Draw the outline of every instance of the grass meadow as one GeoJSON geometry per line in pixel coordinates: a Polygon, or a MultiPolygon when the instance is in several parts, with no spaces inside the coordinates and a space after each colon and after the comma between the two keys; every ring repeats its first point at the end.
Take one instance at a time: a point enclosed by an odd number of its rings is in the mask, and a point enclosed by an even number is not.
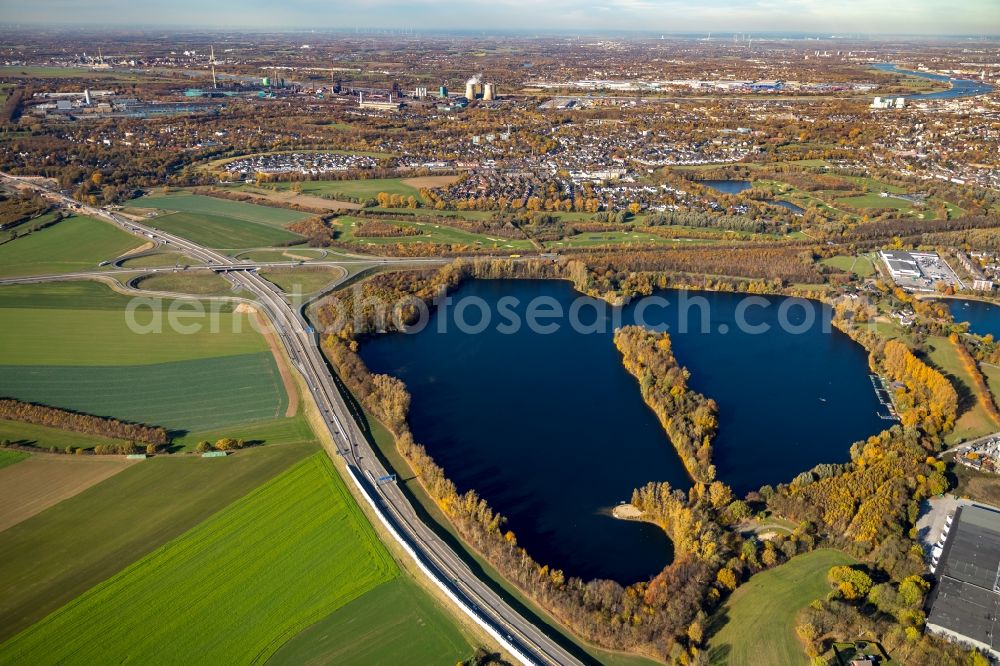
{"type": "MultiPolygon", "coordinates": [[[[7,467],[22,461],[28,458],[30,454],[25,452],[14,450],[0,449],[0,469],[7,467]]],[[[5,421],[0,421],[0,437],[6,438],[6,436],[2,434],[2,427],[5,421]]]]}
{"type": "Polygon", "coordinates": [[[233,285],[220,275],[209,271],[159,273],[151,274],[137,281],[138,288],[146,290],[207,296],[213,295],[232,296],[236,294],[233,290],[233,285]]]}
{"type": "Polygon", "coordinates": [[[726,664],[730,666],[753,666],[759,664],[805,664],[809,661],[794,631],[796,613],[812,601],[825,595],[830,588],[825,576],[831,567],[856,562],[846,554],[832,550],[818,550],[797,556],[777,567],[757,574],[737,589],[723,607],[709,622],[710,635],[709,640],[709,655],[712,664],[726,664]]]}

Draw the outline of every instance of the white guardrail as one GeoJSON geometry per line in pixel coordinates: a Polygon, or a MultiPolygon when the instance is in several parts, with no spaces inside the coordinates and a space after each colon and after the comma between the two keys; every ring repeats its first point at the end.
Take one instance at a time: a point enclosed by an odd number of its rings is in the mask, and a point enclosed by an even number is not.
{"type": "Polygon", "coordinates": [[[424,563],[406,540],[387,519],[356,475],[351,466],[347,465],[347,469],[353,481],[374,511],[384,526],[421,570],[426,575],[470,618],[483,629],[518,661],[525,666],[537,666],[535,662],[525,655],[479,615],[454,593],[444,581],[424,563]]]}

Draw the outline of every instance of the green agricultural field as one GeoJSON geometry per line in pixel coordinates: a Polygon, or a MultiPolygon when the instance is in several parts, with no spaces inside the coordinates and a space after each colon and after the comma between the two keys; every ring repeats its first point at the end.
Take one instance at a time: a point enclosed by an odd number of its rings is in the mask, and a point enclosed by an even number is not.
{"type": "MultiPolygon", "coordinates": [[[[26,459],[31,455],[21,451],[4,449],[0,449],[0,469],[9,466],[26,459]]],[[[4,439],[9,439],[2,431],[4,421],[0,421],[0,436],[4,439]]]]}
{"type": "Polygon", "coordinates": [[[875,275],[875,268],[870,258],[862,255],[860,256],[838,255],[820,261],[820,263],[851,273],[863,278],[875,275]]]}
{"type": "Polygon", "coordinates": [[[145,290],[206,296],[212,295],[227,296],[238,295],[233,290],[233,284],[215,272],[204,271],[188,271],[172,273],[156,273],[142,278],[134,283],[137,288],[145,290]]]}
{"type": "MultiPolygon", "coordinates": [[[[380,192],[410,196],[420,199],[419,190],[403,182],[398,178],[390,178],[386,179],[371,179],[336,181],[306,181],[295,183],[301,186],[301,193],[320,196],[324,195],[343,196],[360,199],[375,199],[380,192]]],[[[293,183],[280,183],[274,183],[278,189],[289,189],[293,183]]]]}
{"type": "Polygon", "coordinates": [[[160,209],[173,212],[146,220],[150,225],[210,247],[233,249],[263,247],[297,241],[302,237],[283,228],[290,224],[308,218],[310,214],[283,208],[279,208],[195,194],[185,191],[164,194],[160,193],[148,195],[129,202],[132,207],[160,209]]]}
{"type": "Polygon", "coordinates": [[[819,550],[797,556],[776,568],[757,574],[736,590],[720,611],[713,616],[709,624],[709,653],[712,664],[725,664],[729,666],[754,666],[758,664],[808,664],[808,659],[794,631],[796,613],[814,600],[824,596],[830,588],[825,576],[831,567],[856,562],[851,557],[836,550],[819,550]]]}
{"type": "Polygon", "coordinates": [[[22,446],[31,446],[47,449],[52,446],[64,451],[67,447],[90,449],[98,445],[113,445],[126,443],[122,440],[118,440],[56,428],[9,420],[0,420],[0,440],[7,440],[22,446]]]}
{"type": "Polygon", "coordinates": [[[113,259],[143,243],[139,239],[107,223],[90,217],[72,216],[54,225],[0,245],[0,277],[24,275],[38,275],[84,271],[96,271],[102,261],[113,259]]]}
{"type": "Polygon", "coordinates": [[[148,225],[182,237],[204,246],[215,248],[239,249],[258,247],[264,247],[302,240],[302,236],[278,227],[266,224],[206,213],[175,212],[159,216],[146,221],[148,225]]]}
{"type": "Polygon", "coordinates": [[[343,270],[334,267],[316,266],[304,266],[295,268],[280,268],[263,271],[259,274],[287,293],[292,294],[309,294],[317,291],[341,278],[344,274],[343,270]]]}
{"type": "Polygon", "coordinates": [[[164,427],[181,434],[274,419],[284,415],[288,401],[274,358],[269,351],[147,365],[82,366],[58,365],[0,365],[0,395],[81,412],[164,427]]]}
{"type": "Polygon", "coordinates": [[[291,637],[399,573],[398,567],[381,544],[324,453],[316,453],[192,529],[129,566],[0,646],[0,661],[11,663],[95,663],[99,662],[262,663],[291,637]]]}
{"type": "Polygon", "coordinates": [[[255,445],[272,444],[283,444],[313,441],[314,435],[301,409],[300,413],[293,417],[284,417],[268,420],[237,424],[214,429],[191,432],[172,440],[172,446],[178,450],[194,450],[198,443],[203,440],[214,442],[223,438],[242,439],[255,445]]]}
{"type": "Polygon", "coordinates": [[[63,283],[56,285],[28,285],[0,287],[0,310],[6,325],[0,328],[0,394],[87,413],[164,426],[183,434],[276,419],[284,415],[289,403],[278,369],[264,337],[255,330],[248,315],[233,313],[231,304],[204,304],[198,301],[131,299],[96,283],[63,283]],[[132,329],[126,315],[129,303],[140,303],[132,319],[150,332],[132,329]],[[208,315],[192,311],[201,306],[208,315]]]}
{"type": "Polygon", "coordinates": [[[130,206],[188,213],[198,215],[218,216],[281,228],[289,224],[308,218],[310,214],[283,208],[279,208],[183,192],[172,192],[168,194],[156,193],[129,202],[130,206]]]}
{"type": "MultiPolygon", "coordinates": [[[[114,291],[104,284],[94,281],[66,281],[24,285],[10,285],[0,286],[0,309],[9,308],[34,309],[74,309],[78,310],[97,309],[111,310],[124,308],[130,298],[114,291]]],[[[0,344],[0,351],[5,347],[0,344]]]]}
{"type": "Polygon", "coordinates": [[[421,243],[478,245],[513,250],[529,250],[533,248],[531,241],[502,238],[468,232],[444,225],[414,222],[387,221],[391,224],[396,224],[403,227],[412,227],[422,231],[421,235],[376,238],[356,237],[354,233],[355,229],[366,220],[350,216],[340,216],[335,223],[341,234],[338,238],[343,241],[372,246],[421,243]]]}
{"type": "Polygon", "coordinates": [[[474,650],[438,604],[407,577],[400,576],[373,589],[302,632],[279,649],[268,661],[268,665],[327,664],[355,665],[374,664],[407,664],[458,663],[470,656],[474,650]]]}
{"type": "Polygon", "coordinates": [[[254,329],[249,315],[233,313],[231,304],[149,298],[137,298],[121,295],[98,283],[62,283],[47,285],[0,286],[0,307],[5,325],[0,328],[0,365],[39,366],[91,366],[138,365],[263,352],[269,350],[265,339],[254,329]],[[201,329],[193,333],[171,323],[199,325],[201,329]]]}
{"type": "MultiPolygon", "coordinates": [[[[0,533],[0,642],[10,638],[169,541],[175,539],[318,449],[315,444],[291,444],[280,446],[249,449],[224,458],[207,459],[191,456],[158,456],[132,466],[94,486],[0,533]]],[[[227,564],[229,556],[198,565],[227,564]]],[[[0,663],[10,663],[9,653],[0,657],[0,663]]],[[[54,659],[44,659],[35,663],[51,663],[54,659]]]]}

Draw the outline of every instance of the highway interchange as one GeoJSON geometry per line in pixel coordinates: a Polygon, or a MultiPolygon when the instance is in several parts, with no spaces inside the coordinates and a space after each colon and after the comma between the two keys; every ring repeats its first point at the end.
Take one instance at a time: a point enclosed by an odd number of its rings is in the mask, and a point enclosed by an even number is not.
{"type": "MultiPolygon", "coordinates": [[[[190,268],[214,270],[256,298],[255,306],[267,316],[294,366],[301,374],[352,481],[387,529],[419,567],[463,612],[496,640],[514,659],[523,664],[576,665],[582,662],[517,612],[496,592],[474,574],[465,562],[420,519],[407,498],[395,483],[377,481],[390,473],[379,460],[334,382],[332,374],[318,346],[318,337],[304,315],[304,307],[292,304],[283,292],[256,273],[259,268],[297,266],[300,262],[257,262],[237,261],[219,252],[135,221],[111,210],[84,205],[60,193],[47,189],[36,181],[0,174],[5,183],[32,189],[60,205],[112,223],[131,233],[174,247],[204,266],[190,268]]],[[[111,270],[3,279],[0,284],[11,284],[113,276],[128,269],[111,270]]],[[[310,261],[309,265],[337,265],[361,262],[368,264],[389,264],[400,260],[373,258],[346,258],[335,262],[310,261]]],[[[175,272],[177,267],[146,269],[142,272],[175,272]]],[[[415,260],[407,259],[402,263],[413,264],[415,260]]],[[[433,259],[422,263],[442,263],[433,259]]]]}

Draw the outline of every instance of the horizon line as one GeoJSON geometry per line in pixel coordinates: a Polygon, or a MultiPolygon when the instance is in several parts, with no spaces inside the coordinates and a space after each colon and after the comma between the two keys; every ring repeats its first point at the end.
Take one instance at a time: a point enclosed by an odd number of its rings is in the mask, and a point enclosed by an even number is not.
{"type": "Polygon", "coordinates": [[[293,25],[279,26],[234,26],[229,28],[207,27],[201,24],[130,24],[126,23],[110,25],[106,22],[76,22],[72,24],[38,21],[0,22],[0,33],[26,27],[113,33],[124,30],[147,30],[151,31],[178,30],[207,34],[274,33],[307,34],[355,34],[412,35],[455,34],[479,36],[519,34],[527,36],[536,35],[570,36],[581,35],[618,35],[680,37],[706,36],[717,35],[720,43],[728,41],[733,34],[779,38],[792,38],[804,40],[837,40],[844,39],[869,40],[881,37],[945,38],[973,40],[1000,39],[1000,33],[969,33],[965,32],[939,33],[878,31],[857,32],[849,31],[832,31],[819,32],[801,29],[777,30],[733,30],[727,29],[668,31],[649,29],[611,28],[509,28],[495,27],[485,30],[480,26],[470,27],[416,27],[403,25],[394,27],[374,26],[326,26],[322,27],[293,25]]]}

